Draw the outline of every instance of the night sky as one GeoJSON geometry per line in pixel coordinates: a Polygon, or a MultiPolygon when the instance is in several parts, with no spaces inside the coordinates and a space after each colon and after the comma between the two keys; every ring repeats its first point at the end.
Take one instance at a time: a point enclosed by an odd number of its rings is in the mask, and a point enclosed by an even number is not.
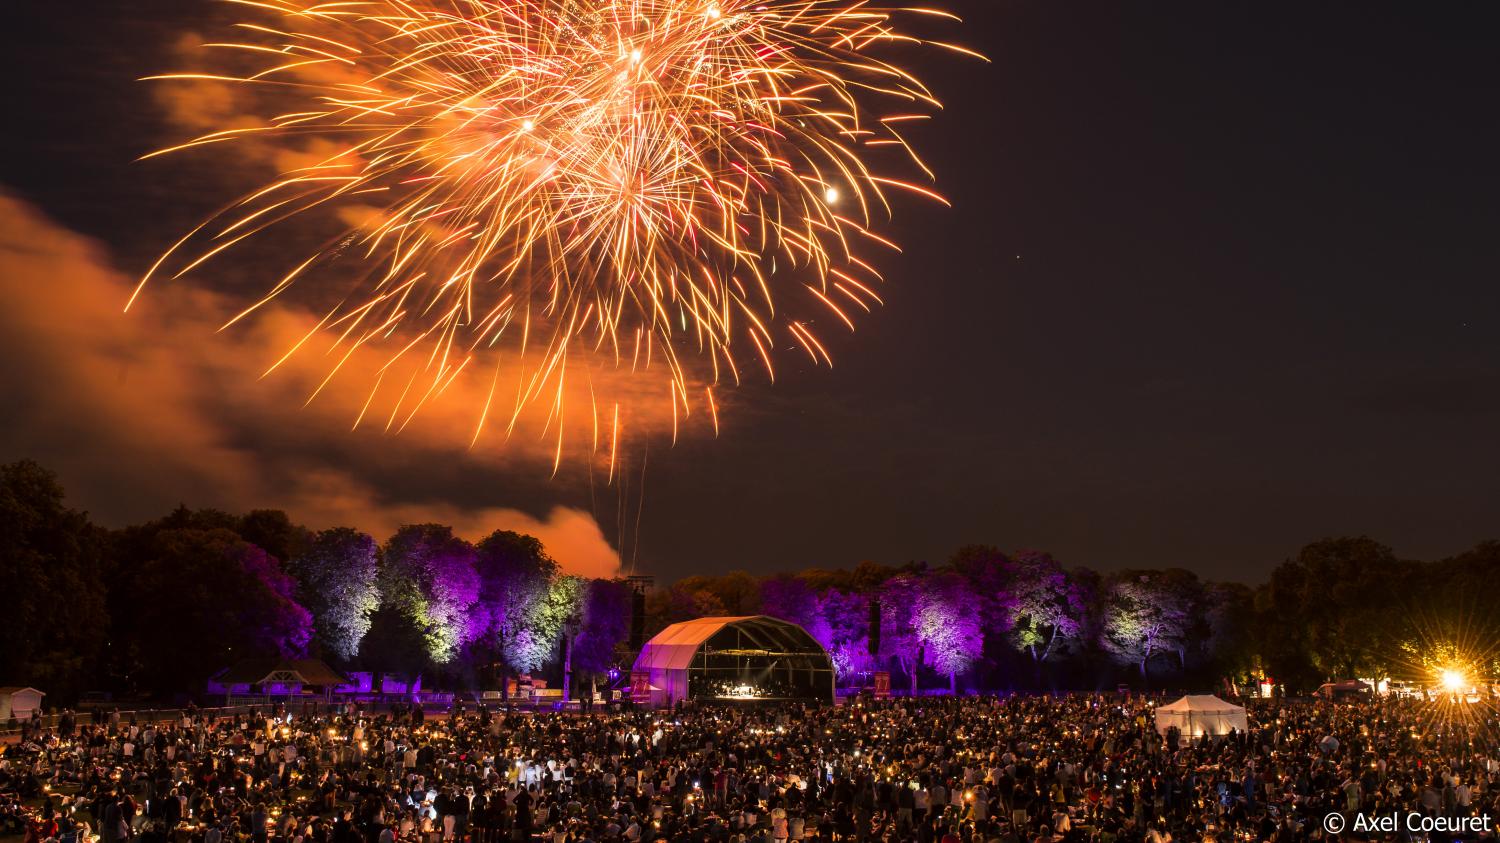
{"type": "MultiPolygon", "coordinates": [[[[1366,532],[1414,558],[1443,557],[1500,534],[1500,292],[1500,190],[1499,17],[1488,3],[959,2],[965,24],[942,33],[992,58],[992,64],[928,52],[911,60],[947,108],[916,136],[953,208],[903,201],[887,229],[905,253],[880,256],[886,304],[833,346],[834,369],[798,367],[791,356],[774,388],[755,381],[728,399],[721,435],[651,445],[638,535],[633,534],[641,477],[611,488],[525,461],[322,427],[318,417],[252,392],[255,376],[215,358],[217,345],[182,339],[171,354],[149,352],[192,319],[181,299],[147,330],[117,326],[121,301],[79,302],[137,276],[164,246],[226,198],[209,157],[185,166],[132,159],[178,137],[142,75],[173,69],[178,41],[219,18],[203,0],[80,0],[28,7],[4,35],[8,106],[0,168],[0,275],[11,303],[3,320],[2,458],[33,457],[58,470],[74,504],[108,525],[155,516],[174,506],[281,507],[315,527],[342,518],[377,533],[404,520],[450,520],[468,529],[536,522],[565,564],[586,569],[593,520],[639,571],[667,580],[694,573],[942,560],[963,543],[1048,549],[1069,565],[1187,567],[1207,577],[1255,582],[1307,540],[1366,532]]],[[[153,291],[165,300],[187,293],[181,285],[153,291]]]]}

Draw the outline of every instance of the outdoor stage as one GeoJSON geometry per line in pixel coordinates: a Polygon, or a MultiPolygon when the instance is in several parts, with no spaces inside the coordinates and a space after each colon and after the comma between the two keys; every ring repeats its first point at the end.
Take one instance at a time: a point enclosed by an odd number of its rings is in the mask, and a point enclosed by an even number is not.
{"type": "Polygon", "coordinates": [[[834,670],[826,650],[809,634],[796,624],[765,616],[709,617],[670,625],[647,643],[635,663],[632,675],[632,696],[637,704],[663,709],[688,700],[724,705],[758,705],[770,702],[832,702],[834,698],[834,670]]]}

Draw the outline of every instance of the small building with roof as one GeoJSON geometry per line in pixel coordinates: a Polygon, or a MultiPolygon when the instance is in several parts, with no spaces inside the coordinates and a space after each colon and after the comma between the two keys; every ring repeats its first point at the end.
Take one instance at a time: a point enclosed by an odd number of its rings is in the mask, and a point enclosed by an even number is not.
{"type": "Polygon", "coordinates": [[[252,658],[241,661],[222,671],[209,680],[207,690],[210,695],[241,696],[252,695],[271,696],[297,696],[306,694],[331,695],[339,688],[349,684],[350,680],[319,659],[252,658]]]}
{"type": "Polygon", "coordinates": [[[0,721],[5,721],[13,718],[18,721],[30,718],[34,711],[40,710],[45,693],[35,688],[20,686],[0,686],[0,721]]]}

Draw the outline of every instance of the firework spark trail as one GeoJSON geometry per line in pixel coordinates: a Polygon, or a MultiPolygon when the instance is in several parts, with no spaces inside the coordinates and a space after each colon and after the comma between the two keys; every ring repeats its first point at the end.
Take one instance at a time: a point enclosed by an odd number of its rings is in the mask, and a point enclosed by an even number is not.
{"type": "MultiPolygon", "coordinates": [[[[564,390],[570,367],[597,356],[630,373],[660,372],[668,382],[674,433],[700,387],[717,429],[713,384],[738,381],[747,360],[774,376],[774,348],[789,341],[816,363],[832,360],[812,327],[821,315],[852,331],[852,310],[870,310],[878,275],[856,250],[894,244],[870,229],[872,217],[889,212],[887,191],[900,188],[941,201],[930,189],[872,171],[870,150],[889,146],[928,178],[931,174],[898,129],[939,106],[912,74],[871,54],[882,46],[919,40],[894,28],[901,13],[946,16],[928,9],[880,9],[859,0],[392,0],[227,0],[270,21],[237,25],[246,40],[205,46],[265,61],[253,72],[172,74],[150,78],[269,86],[297,106],[253,126],[219,130],[151,155],[216,144],[318,137],[334,151],[313,164],[289,169],[178,240],[143,278],[183,276],[262,232],[320,209],[379,206],[376,220],[299,263],[232,324],[308,278],[347,249],[374,267],[361,294],[330,311],[315,328],[335,338],[331,379],[358,349],[388,349],[364,409],[384,385],[395,393],[386,427],[397,430],[485,351],[501,347],[522,365],[512,384],[502,383],[498,361],[474,437],[477,442],[488,420],[504,418],[507,436],[526,406],[546,407],[544,434],[556,436],[554,471],[563,451],[564,390]],[[492,406],[499,391],[514,387],[510,414],[492,406]],[[385,378],[399,360],[413,368],[410,378],[385,378]]],[[[612,468],[620,436],[620,408],[590,398],[594,429],[607,428],[612,468]]]]}

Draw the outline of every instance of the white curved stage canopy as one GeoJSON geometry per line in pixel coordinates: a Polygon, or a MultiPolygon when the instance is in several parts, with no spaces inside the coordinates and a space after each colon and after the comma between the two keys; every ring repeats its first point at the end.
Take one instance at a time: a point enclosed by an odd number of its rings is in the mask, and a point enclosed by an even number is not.
{"type": "Polygon", "coordinates": [[[651,707],[669,707],[688,699],[731,702],[752,702],[758,700],[798,700],[832,702],[834,694],[834,672],[828,653],[810,634],[794,623],[762,615],[752,616],[706,617],[669,625],[645,644],[633,667],[637,676],[648,673],[651,707]]]}

